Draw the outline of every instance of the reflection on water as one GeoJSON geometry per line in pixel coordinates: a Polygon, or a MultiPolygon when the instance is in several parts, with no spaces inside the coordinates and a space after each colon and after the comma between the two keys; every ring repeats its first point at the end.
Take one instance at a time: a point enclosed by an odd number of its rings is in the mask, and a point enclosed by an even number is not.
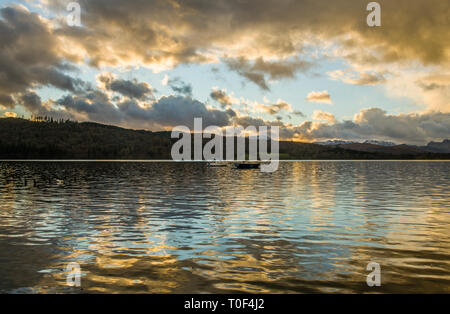
{"type": "Polygon", "coordinates": [[[281,162],[279,170],[273,173],[263,173],[258,170],[238,170],[230,168],[209,168],[203,163],[122,162],[0,162],[0,292],[71,292],[228,293],[239,292],[262,293],[337,292],[450,292],[450,162],[281,162]],[[66,287],[66,265],[70,262],[80,263],[82,270],[82,289],[66,287]],[[379,262],[382,273],[382,287],[369,288],[366,283],[366,266],[371,261],[379,262]]]}

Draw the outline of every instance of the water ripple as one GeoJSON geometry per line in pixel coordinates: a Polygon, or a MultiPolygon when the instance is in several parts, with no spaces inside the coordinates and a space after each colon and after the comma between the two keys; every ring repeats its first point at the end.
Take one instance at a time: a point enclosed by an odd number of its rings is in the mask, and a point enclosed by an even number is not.
{"type": "Polygon", "coordinates": [[[237,292],[260,293],[373,292],[366,284],[366,265],[371,261],[377,261],[382,267],[382,285],[375,292],[450,292],[450,162],[365,162],[310,161],[281,163],[279,171],[273,173],[227,168],[209,168],[203,163],[125,162],[0,162],[0,291],[14,293],[59,292],[80,292],[218,293],[237,292]],[[82,271],[82,291],[65,286],[66,266],[70,261],[80,263],[82,271]]]}

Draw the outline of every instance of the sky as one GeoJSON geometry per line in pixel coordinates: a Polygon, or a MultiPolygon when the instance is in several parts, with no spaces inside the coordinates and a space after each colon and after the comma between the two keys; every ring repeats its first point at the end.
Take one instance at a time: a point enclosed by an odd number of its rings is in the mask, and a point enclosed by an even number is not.
{"type": "Polygon", "coordinates": [[[420,145],[450,138],[450,1],[434,0],[412,0],[378,1],[381,9],[381,27],[370,27],[366,24],[368,0],[79,0],[81,25],[69,25],[67,5],[72,1],[60,0],[30,0],[18,1],[0,0],[0,116],[9,117],[47,116],[83,121],[91,121],[136,129],[169,130],[180,124],[192,128],[194,117],[203,117],[203,126],[279,126],[282,139],[309,142],[339,139],[361,141],[368,139],[420,145]]]}

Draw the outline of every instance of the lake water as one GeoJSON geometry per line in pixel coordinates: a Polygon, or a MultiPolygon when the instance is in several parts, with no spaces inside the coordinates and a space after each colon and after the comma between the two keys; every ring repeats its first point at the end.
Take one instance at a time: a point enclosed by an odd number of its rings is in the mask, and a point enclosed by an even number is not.
{"type": "Polygon", "coordinates": [[[430,292],[450,293],[450,162],[404,161],[307,161],[303,162],[283,162],[275,173],[227,168],[209,168],[203,163],[141,162],[0,162],[0,292],[17,293],[219,293],[285,293],[380,292],[385,293],[430,292]],[[72,261],[81,266],[81,288],[66,286],[67,266],[72,261]],[[381,287],[368,287],[366,265],[372,261],[379,263],[381,270],[381,287]]]}

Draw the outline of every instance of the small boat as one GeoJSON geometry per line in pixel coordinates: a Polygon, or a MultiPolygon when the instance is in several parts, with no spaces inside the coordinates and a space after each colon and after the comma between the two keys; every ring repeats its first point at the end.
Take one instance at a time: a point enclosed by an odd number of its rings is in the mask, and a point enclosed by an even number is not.
{"type": "Polygon", "coordinates": [[[259,168],[261,163],[257,161],[241,161],[243,162],[238,162],[234,163],[234,164],[237,169],[257,169],[259,168]]]}

